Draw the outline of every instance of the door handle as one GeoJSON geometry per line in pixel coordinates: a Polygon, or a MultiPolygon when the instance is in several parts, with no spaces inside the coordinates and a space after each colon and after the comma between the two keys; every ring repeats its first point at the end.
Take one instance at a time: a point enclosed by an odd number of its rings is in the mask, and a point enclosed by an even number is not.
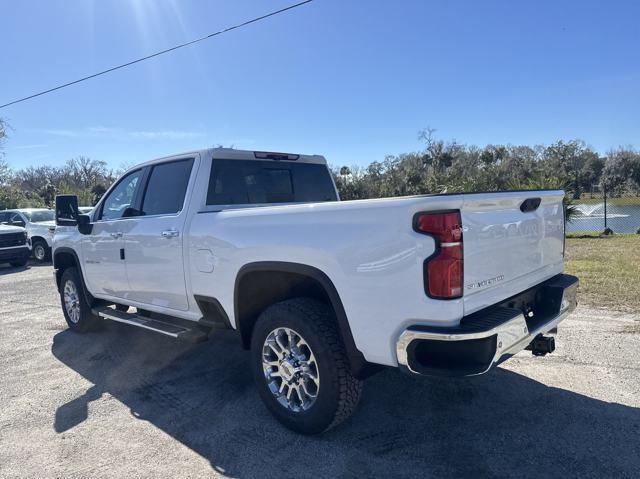
{"type": "Polygon", "coordinates": [[[109,234],[114,238],[119,238],[123,236],[123,233],[121,232],[113,232],[109,234]]]}
{"type": "Polygon", "coordinates": [[[173,229],[169,230],[166,230],[161,232],[162,237],[167,238],[172,238],[177,237],[179,236],[179,232],[177,230],[173,229]]]}

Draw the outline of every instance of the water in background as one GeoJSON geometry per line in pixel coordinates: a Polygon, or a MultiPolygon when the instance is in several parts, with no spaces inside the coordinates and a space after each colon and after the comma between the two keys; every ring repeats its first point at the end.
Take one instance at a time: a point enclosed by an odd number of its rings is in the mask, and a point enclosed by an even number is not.
{"type": "MultiPolygon", "coordinates": [[[[604,202],[595,204],[577,204],[576,207],[579,213],[567,224],[566,232],[596,231],[601,232],[605,229],[604,202]]],[[[636,233],[640,226],[640,205],[625,205],[619,206],[607,203],[607,226],[612,229],[615,233],[636,233]]]]}

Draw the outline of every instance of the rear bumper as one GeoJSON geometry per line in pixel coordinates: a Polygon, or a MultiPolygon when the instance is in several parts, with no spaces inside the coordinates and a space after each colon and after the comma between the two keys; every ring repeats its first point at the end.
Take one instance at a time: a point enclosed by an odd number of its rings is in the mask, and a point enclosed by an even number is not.
{"type": "Polygon", "coordinates": [[[400,336],[396,345],[397,360],[400,367],[411,373],[434,376],[467,376],[485,373],[493,366],[507,359],[529,345],[536,336],[547,333],[552,330],[576,308],[578,279],[573,276],[561,274],[498,304],[463,318],[459,326],[446,328],[418,325],[406,329],[400,336]],[[524,309],[532,312],[525,316],[524,309]]]}

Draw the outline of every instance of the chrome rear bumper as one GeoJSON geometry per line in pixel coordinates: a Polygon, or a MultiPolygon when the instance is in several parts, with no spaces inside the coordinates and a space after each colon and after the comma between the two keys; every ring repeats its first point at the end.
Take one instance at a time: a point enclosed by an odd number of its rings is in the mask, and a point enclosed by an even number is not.
{"type": "Polygon", "coordinates": [[[499,304],[464,318],[458,327],[446,328],[419,325],[413,326],[402,332],[396,344],[396,353],[399,366],[410,373],[439,376],[467,376],[485,373],[495,365],[507,359],[528,346],[536,336],[547,333],[552,330],[577,307],[577,297],[578,279],[568,275],[559,275],[539,285],[499,304]],[[524,302],[529,298],[535,298],[539,312],[531,317],[526,317],[522,310],[513,306],[524,302]]]}

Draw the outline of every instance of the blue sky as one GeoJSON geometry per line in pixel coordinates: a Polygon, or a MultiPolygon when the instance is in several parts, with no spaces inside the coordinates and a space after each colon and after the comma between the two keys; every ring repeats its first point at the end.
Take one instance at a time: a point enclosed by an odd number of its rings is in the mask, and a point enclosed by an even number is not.
{"type": "MultiPolygon", "coordinates": [[[[618,145],[638,145],[640,136],[640,1],[544,1],[318,0],[301,8],[193,46],[60,91],[0,110],[13,128],[4,149],[6,160],[15,168],[41,164],[58,165],[74,156],[83,155],[107,161],[113,168],[159,156],[219,144],[238,148],[324,154],[332,165],[367,164],[388,155],[420,149],[417,131],[431,125],[439,137],[480,145],[491,143],[535,144],[580,137],[601,152],[618,145]]],[[[0,66],[0,104],[217,30],[286,5],[294,1],[117,0],[19,1],[0,0],[0,29],[4,49],[0,66]]]]}

